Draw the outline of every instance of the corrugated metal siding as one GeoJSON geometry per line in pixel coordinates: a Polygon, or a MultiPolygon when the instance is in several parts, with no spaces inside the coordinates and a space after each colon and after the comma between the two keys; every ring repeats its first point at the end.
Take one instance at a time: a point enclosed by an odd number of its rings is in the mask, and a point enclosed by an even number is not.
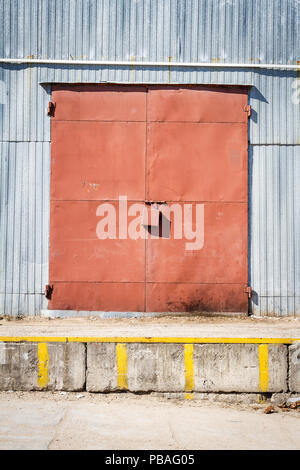
{"type": "Polygon", "coordinates": [[[2,82],[2,104],[0,104],[0,141],[5,142],[37,142],[50,141],[50,130],[49,119],[47,115],[47,104],[50,99],[51,93],[50,87],[39,85],[40,72],[39,68],[19,66],[0,66],[0,79],[2,82]]]}
{"type": "Polygon", "coordinates": [[[1,207],[0,230],[0,312],[4,312],[17,314],[21,312],[28,313],[22,309],[29,304],[31,313],[36,313],[44,301],[42,295],[44,287],[48,280],[49,206],[50,143],[20,142],[16,143],[0,142],[0,170],[1,180],[0,193],[1,207]]]}
{"type": "Polygon", "coordinates": [[[250,219],[249,244],[250,268],[249,276],[251,285],[254,291],[252,312],[258,315],[287,315],[294,312],[300,316],[300,170],[300,146],[271,146],[251,146],[249,153],[249,198],[251,202],[249,210],[250,219]]]}
{"type": "Polygon", "coordinates": [[[192,70],[188,69],[180,70],[167,70],[163,68],[156,70],[150,70],[143,67],[133,69],[112,67],[78,67],[74,70],[70,66],[40,67],[32,66],[28,67],[11,65],[0,66],[0,78],[5,95],[3,99],[4,104],[0,105],[0,141],[50,141],[50,130],[49,119],[46,112],[48,102],[51,95],[51,87],[43,84],[56,82],[69,83],[97,83],[101,82],[132,83],[171,83],[252,85],[249,95],[251,105],[253,109],[250,128],[250,141],[254,144],[270,144],[283,145],[300,143],[299,116],[299,106],[294,105],[293,98],[295,91],[293,86],[297,78],[297,72],[268,71],[248,72],[241,70],[230,71],[192,70]]]}
{"type": "Polygon", "coordinates": [[[38,0],[0,0],[0,32],[1,36],[0,56],[5,57],[25,57],[67,59],[111,59],[129,60],[133,57],[137,60],[163,60],[198,61],[254,62],[271,63],[292,63],[299,58],[299,0],[38,0]]]}
{"type": "MultiPolygon", "coordinates": [[[[48,276],[50,124],[46,109],[51,91],[50,83],[59,82],[74,83],[78,82],[234,84],[251,85],[249,96],[253,111],[249,126],[250,152],[250,261],[249,274],[254,291],[253,312],[260,315],[274,314],[281,315],[299,313],[300,277],[299,190],[295,181],[299,175],[300,107],[293,102],[297,72],[231,69],[227,70],[100,66],[29,66],[0,64],[0,179],[1,183],[0,244],[0,310],[8,314],[37,314],[45,301],[42,295],[48,276]]],[[[300,59],[300,0],[10,0],[0,0],[0,56],[15,58],[31,57],[36,58],[70,59],[231,62],[294,63],[300,59]]]]}

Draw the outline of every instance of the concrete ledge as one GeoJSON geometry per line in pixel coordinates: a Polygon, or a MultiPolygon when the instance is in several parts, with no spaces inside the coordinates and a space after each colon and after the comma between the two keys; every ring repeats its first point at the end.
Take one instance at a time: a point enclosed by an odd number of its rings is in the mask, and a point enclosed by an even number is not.
{"type": "Polygon", "coordinates": [[[87,390],[101,392],[114,391],[118,389],[118,377],[122,374],[118,365],[121,361],[125,365],[127,381],[123,388],[133,392],[147,392],[151,391],[162,392],[236,392],[240,393],[263,392],[287,392],[287,346],[282,344],[263,345],[264,357],[261,357],[261,345],[251,344],[135,344],[128,344],[121,353],[117,351],[113,344],[107,344],[87,343],[87,390]]]}
{"type": "Polygon", "coordinates": [[[33,390],[57,390],[76,391],[85,389],[86,361],[86,348],[84,344],[80,343],[68,343],[64,344],[50,343],[0,343],[0,390],[22,390],[26,391],[33,390]]]}
{"type": "Polygon", "coordinates": [[[117,379],[116,344],[112,343],[92,343],[87,345],[87,369],[86,390],[92,392],[109,392],[118,390],[117,379]]]}
{"type": "Polygon", "coordinates": [[[299,392],[300,394],[300,342],[294,344],[289,347],[289,388],[291,392],[299,392]]]}
{"type": "Polygon", "coordinates": [[[41,309],[41,317],[54,319],[55,318],[67,319],[68,318],[90,318],[113,319],[124,319],[138,318],[142,319],[149,318],[156,318],[175,317],[182,318],[182,316],[188,316],[212,318],[247,318],[249,315],[245,312],[193,312],[191,315],[187,312],[131,312],[109,311],[90,311],[68,310],[51,310],[41,309]]]}
{"type": "Polygon", "coordinates": [[[277,392],[283,392],[287,390],[287,347],[283,345],[270,344],[262,350],[266,357],[261,359],[261,345],[249,344],[195,344],[194,349],[195,391],[202,392],[243,392],[247,393],[260,391],[277,392]],[[261,362],[268,361],[267,365],[261,362]]]}
{"type": "Polygon", "coordinates": [[[190,314],[183,316],[175,316],[160,318],[118,319],[114,318],[108,319],[92,318],[47,319],[39,317],[29,319],[15,320],[4,318],[0,321],[0,341],[6,341],[8,337],[12,341],[34,341],[45,340],[49,341],[103,342],[110,341],[112,337],[123,342],[125,337],[132,342],[166,342],[167,338],[169,342],[214,342],[214,338],[217,343],[224,342],[246,342],[250,343],[261,342],[282,342],[283,338],[285,344],[289,344],[298,339],[300,342],[300,319],[274,318],[269,318],[257,320],[251,317],[241,318],[203,317],[190,314]]]}
{"type": "Polygon", "coordinates": [[[147,392],[150,390],[161,392],[170,391],[177,392],[185,390],[185,354],[184,345],[178,344],[130,344],[127,346],[128,362],[128,390],[135,392],[147,392]]]}
{"type": "Polygon", "coordinates": [[[1,339],[0,346],[0,390],[55,390],[101,392],[129,391],[135,393],[184,393],[187,398],[195,398],[203,394],[264,394],[300,392],[300,343],[290,345],[291,339],[270,338],[266,339],[260,338],[249,339],[239,338],[212,338],[190,338],[139,338],[102,338],[85,338],[85,342],[77,338],[52,338],[48,343],[48,338],[42,338],[38,341],[30,341],[30,338],[17,338],[13,341],[1,339]]]}

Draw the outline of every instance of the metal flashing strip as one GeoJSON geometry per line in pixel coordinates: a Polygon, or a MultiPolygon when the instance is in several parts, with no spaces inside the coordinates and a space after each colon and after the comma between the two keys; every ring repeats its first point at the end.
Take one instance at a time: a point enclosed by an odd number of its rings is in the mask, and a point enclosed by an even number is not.
{"type": "Polygon", "coordinates": [[[121,61],[99,60],[75,60],[53,59],[47,59],[5,58],[0,58],[0,63],[37,65],[41,64],[52,65],[59,65],[84,66],[88,65],[99,66],[122,66],[129,67],[127,66],[144,67],[164,67],[205,68],[237,68],[260,69],[285,70],[300,70],[300,64],[272,64],[248,63],[200,62],[177,62],[153,61],[155,62],[147,61],[121,61]]]}

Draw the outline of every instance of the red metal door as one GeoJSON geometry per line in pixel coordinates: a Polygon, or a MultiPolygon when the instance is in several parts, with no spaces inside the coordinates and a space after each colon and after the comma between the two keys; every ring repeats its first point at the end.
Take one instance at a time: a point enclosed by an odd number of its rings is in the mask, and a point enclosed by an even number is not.
{"type": "Polygon", "coordinates": [[[151,200],[166,201],[168,205],[177,202],[182,206],[191,203],[194,213],[196,205],[202,203],[204,208],[204,248],[186,251],[186,239],[174,239],[171,232],[170,238],[147,239],[146,255],[147,263],[146,307],[148,311],[247,311],[248,304],[244,289],[247,279],[247,199],[248,195],[247,180],[247,114],[244,109],[247,104],[247,92],[241,90],[198,87],[150,87],[148,95],[148,127],[147,198],[151,200]]]}
{"type": "Polygon", "coordinates": [[[145,240],[117,239],[99,240],[96,235],[97,218],[96,214],[98,206],[107,202],[116,208],[116,223],[119,219],[117,202],[119,195],[126,195],[131,202],[144,201],[145,195],[146,110],[146,89],[142,87],[110,86],[56,86],[53,90],[53,100],[56,104],[55,115],[52,121],[51,195],[50,234],[50,281],[53,288],[49,309],[132,311],[144,311],[145,295],[145,240]]]}
{"type": "Polygon", "coordinates": [[[229,88],[140,86],[82,86],[54,86],[53,100],[56,104],[55,115],[52,119],[51,208],[50,237],[50,281],[53,287],[49,309],[141,311],[247,311],[247,296],[244,292],[247,275],[247,114],[244,109],[247,104],[247,92],[240,89],[229,88]],[[189,205],[193,229],[197,229],[195,216],[198,206],[202,206],[204,242],[200,249],[186,250],[186,244],[192,240],[174,238],[175,219],[172,212],[165,216],[170,219],[170,231],[166,237],[158,231],[154,237],[152,227],[146,240],[119,236],[119,212],[118,199],[120,195],[126,196],[130,205],[147,201],[165,203],[156,207],[167,210],[175,203],[182,216],[182,231],[184,235],[185,211],[189,205]],[[113,204],[116,215],[116,239],[99,240],[96,235],[97,207],[105,203],[113,204]]]}

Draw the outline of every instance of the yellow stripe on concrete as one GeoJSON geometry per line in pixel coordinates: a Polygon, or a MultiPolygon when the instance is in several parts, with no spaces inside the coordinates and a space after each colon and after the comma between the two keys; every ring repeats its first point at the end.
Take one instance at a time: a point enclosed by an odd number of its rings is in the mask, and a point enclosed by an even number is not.
{"type": "Polygon", "coordinates": [[[38,346],[38,386],[42,389],[46,387],[49,381],[48,369],[49,365],[49,360],[48,347],[47,343],[39,343],[38,346]]]}
{"type": "Polygon", "coordinates": [[[261,392],[268,392],[269,388],[269,376],[268,355],[268,345],[266,344],[261,344],[258,346],[259,362],[259,387],[261,392]]]}
{"type": "Polygon", "coordinates": [[[122,343],[118,343],[116,346],[117,371],[117,385],[119,389],[123,390],[127,390],[128,388],[128,367],[127,348],[126,344],[122,343]]]}
{"type": "Polygon", "coordinates": [[[194,344],[204,344],[206,343],[217,344],[225,343],[230,344],[291,344],[296,341],[300,341],[300,339],[294,338],[252,338],[230,337],[68,337],[67,342],[81,342],[86,343],[90,342],[117,343],[161,343],[194,344]]]}
{"type": "Polygon", "coordinates": [[[300,338],[252,338],[230,337],[107,337],[95,337],[91,336],[85,337],[49,337],[43,336],[39,337],[19,336],[0,336],[0,342],[41,342],[45,343],[62,342],[73,342],[88,343],[92,342],[105,343],[166,343],[189,344],[203,344],[207,343],[214,344],[291,344],[295,342],[299,342],[300,338]]]}
{"type": "Polygon", "coordinates": [[[0,341],[3,342],[41,342],[45,343],[56,342],[62,343],[60,342],[66,342],[69,340],[65,337],[48,337],[44,336],[40,337],[20,336],[0,336],[0,341]]]}
{"type": "Polygon", "coordinates": [[[186,393],[184,397],[186,400],[193,400],[194,398],[194,394],[192,393],[186,393]]]}
{"type": "Polygon", "coordinates": [[[185,344],[184,347],[184,351],[185,373],[185,391],[186,393],[185,398],[188,399],[193,399],[193,394],[189,392],[193,392],[194,388],[194,369],[193,348],[193,344],[185,344]]]}

